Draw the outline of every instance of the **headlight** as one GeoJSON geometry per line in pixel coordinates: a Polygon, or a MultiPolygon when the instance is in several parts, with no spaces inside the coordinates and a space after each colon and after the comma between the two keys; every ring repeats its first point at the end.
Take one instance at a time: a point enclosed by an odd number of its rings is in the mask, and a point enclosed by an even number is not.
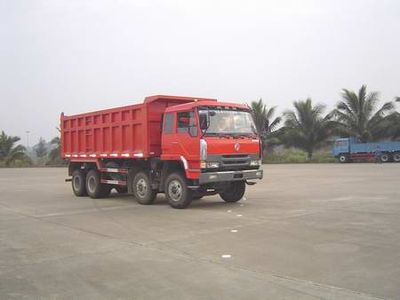
{"type": "Polygon", "coordinates": [[[200,139],[200,160],[205,161],[207,158],[207,143],[204,139],[200,139]]]}
{"type": "Polygon", "coordinates": [[[219,166],[219,162],[207,162],[206,165],[207,168],[218,168],[219,166]]]}
{"type": "Polygon", "coordinates": [[[219,162],[209,162],[201,161],[200,166],[202,169],[209,168],[218,168],[219,166],[219,162]]]}
{"type": "Polygon", "coordinates": [[[261,165],[261,160],[251,160],[250,162],[250,166],[257,166],[261,165]]]}

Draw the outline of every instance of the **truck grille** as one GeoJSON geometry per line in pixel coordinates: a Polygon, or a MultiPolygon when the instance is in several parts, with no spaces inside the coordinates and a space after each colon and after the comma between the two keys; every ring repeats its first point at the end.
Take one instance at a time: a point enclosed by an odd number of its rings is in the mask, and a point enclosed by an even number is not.
{"type": "Polygon", "coordinates": [[[222,166],[223,167],[234,167],[246,166],[249,164],[250,160],[250,156],[247,154],[234,154],[230,155],[222,155],[222,160],[221,158],[222,166]]]}

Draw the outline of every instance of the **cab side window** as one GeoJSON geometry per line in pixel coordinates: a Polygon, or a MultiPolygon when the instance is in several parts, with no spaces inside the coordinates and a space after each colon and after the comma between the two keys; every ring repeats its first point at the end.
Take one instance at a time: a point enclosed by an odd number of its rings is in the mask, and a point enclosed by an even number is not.
{"type": "Polygon", "coordinates": [[[347,146],[347,141],[336,141],[336,147],[342,147],[347,146]]]}
{"type": "Polygon", "coordinates": [[[173,121],[174,117],[173,113],[166,113],[165,116],[164,120],[163,133],[165,134],[169,134],[173,133],[173,121]]]}
{"type": "Polygon", "coordinates": [[[189,129],[190,127],[195,125],[195,121],[194,114],[193,112],[181,112],[177,113],[177,131],[178,133],[182,133],[189,132],[189,129]]]}

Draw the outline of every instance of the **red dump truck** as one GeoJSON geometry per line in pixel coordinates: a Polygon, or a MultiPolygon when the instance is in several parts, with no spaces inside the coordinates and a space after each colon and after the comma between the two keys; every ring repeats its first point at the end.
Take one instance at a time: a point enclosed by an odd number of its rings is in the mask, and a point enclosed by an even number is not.
{"type": "Polygon", "coordinates": [[[113,188],[120,193],[132,193],[140,204],[152,204],[158,192],[164,193],[170,205],[175,208],[186,208],[194,198],[199,200],[202,196],[219,194],[225,202],[235,202],[240,200],[245,192],[246,184],[251,185],[263,176],[261,165],[261,142],[255,128],[249,107],[242,104],[222,102],[213,99],[159,95],[145,98],[144,103],[69,116],[61,114],[61,157],[69,161],[68,171],[75,196],[89,196],[93,198],[107,197],[113,188]]]}

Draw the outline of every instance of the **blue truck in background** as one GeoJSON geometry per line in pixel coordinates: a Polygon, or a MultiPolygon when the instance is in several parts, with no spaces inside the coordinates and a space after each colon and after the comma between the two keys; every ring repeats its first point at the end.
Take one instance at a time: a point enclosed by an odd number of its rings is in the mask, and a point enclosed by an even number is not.
{"type": "Polygon", "coordinates": [[[337,158],[339,162],[343,163],[350,162],[357,160],[365,160],[374,158],[383,162],[388,162],[392,161],[396,162],[400,162],[400,141],[385,141],[369,143],[364,143],[358,142],[356,138],[340,138],[335,140],[332,151],[333,156],[337,158]]]}

